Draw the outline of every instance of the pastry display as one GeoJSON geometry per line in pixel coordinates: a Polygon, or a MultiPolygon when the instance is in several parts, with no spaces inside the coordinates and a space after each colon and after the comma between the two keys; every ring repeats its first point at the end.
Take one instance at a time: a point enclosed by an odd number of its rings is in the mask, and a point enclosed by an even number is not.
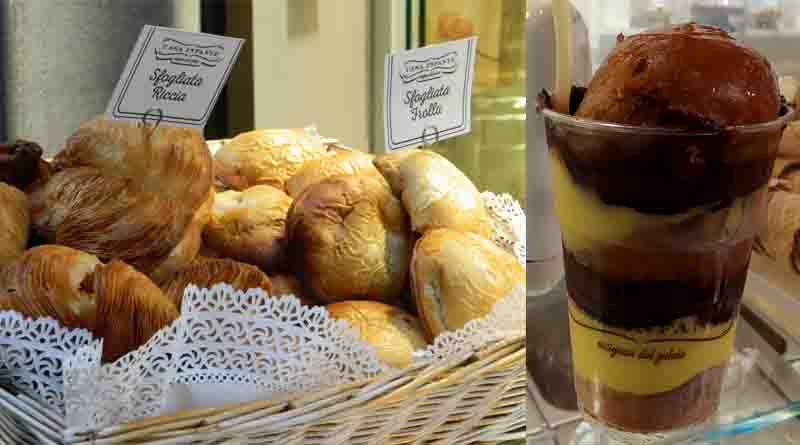
{"type": "Polygon", "coordinates": [[[252,187],[242,192],[233,190],[217,194],[211,211],[210,220],[203,233],[204,244],[221,257],[233,259],[257,266],[266,272],[278,271],[285,266],[287,254],[286,217],[293,200],[282,191],[270,186],[264,185],[252,187]]]}
{"type": "Polygon", "coordinates": [[[311,186],[298,196],[289,212],[287,226],[294,271],[314,297],[324,303],[358,299],[364,299],[396,303],[407,284],[411,239],[408,217],[402,205],[385,184],[368,176],[345,175],[326,179],[311,186]]]}
{"type": "Polygon", "coordinates": [[[525,271],[523,266],[516,257],[481,236],[468,232],[450,229],[436,229],[426,232],[415,245],[411,262],[411,278],[412,288],[421,319],[431,337],[437,336],[443,332],[457,330],[464,326],[468,321],[488,315],[496,302],[508,295],[515,287],[523,283],[525,271]]]}
{"type": "Polygon", "coordinates": [[[333,155],[309,161],[304,164],[300,170],[287,181],[286,188],[289,195],[295,198],[309,186],[331,177],[341,175],[364,175],[385,183],[385,179],[373,164],[375,156],[353,150],[347,150],[338,147],[333,155]]]}
{"type": "Polygon", "coordinates": [[[555,202],[562,233],[576,389],[581,408],[589,416],[617,430],[648,433],[684,428],[707,420],[717,409],[724,371],[733,350],[736,322],[754,240],[767,202],[766,189],[786,120],[777,82],[768,60],[718,29],[691,23],[619,38],[615,48],[594,75],[572,116],[554,113],[544,104],[555,202]],[[767,124],[747,131],[729,128],[752,124],[767,124]]]}
{"type": "Polygon", "coordinates": [[[522,280],[521,263],[480,235],[489,236],[488,214],[474,185],[446,159],[428,150],[410,150],[380,157],[336,145],[324,145],[320,137],[307,130],[256,130],[238,135],[213,156],[198,130],[133,124],[97,118],[87,122],[72,134],[50,164],[41,159],[42,148],[26,140],[0,146],[0,178],[11,182],[0,182],[0,310],[15,310],[28,317],[51,317],[69,328],[84,328],[105,340],[104,361],[112,361],[137,348],[178,317],[187,286],[210,288],[222,282],[242,291],[261,289],[269,296],[295,295],[305,306],[327,304],[332,317],[348,320],[386,363],[400,368],[409,365],[414,351],[426,346],[428,338],[487,314],[493,303],[522,280]],[[431,295],[435,273],[460,282],[431,295]],[[419,239],[416,258],[418,288],[412,289],[410,270],[414,245],[419,239]],[[427,316],[428,333],[416,314],[427,316]],[[499,274],[489,273],[488,267],[498,267],[499,274]]]}
{"type": "Polygon", "coordinates": [[[299,171],[305,162],[325,156],[327,152],[320,138],[300,130],[255,130],[238,135],[220,149],[214,157],[214,168],[217,179],[228,188],[240,191],[258,185],[269,185],[284,191],[288,179],[299,171]]]}
{"type": "Polygon", "coordinates": [[[273,274],[275,275],[268,275],[272,285],[272,296],[278,296],[293,295],[301,301],[305,306],[313,306],[317,304],[315,300],[308,296],[304,290],[302,284],[295,276],[288,274],[273,274]]]}
{"type": "Polygon", "coordinates": [[[258,267],[228,259],[200,259],[194,261],[172,277],[170,281],[161,286],[167,298],[177,307],[181,307],[185,288],[193,284],[199,288],[210,288],[219,283],[226,283],[238,290],[245,291],[252,289],[261,289],[271,295],[273,291],[270,279],[258,267]]]}
{"type": "Polygon", "coordinates": [[[410,314],[398,308],[381,303],[369,301],[345,301],[326,306],[330,316],[336,319],[345,320],[358,331],[361,339],[374,347],[379,358],[392,367],[403,368],[411,364],[414,352],[425,348],[427,344],[420,322],[410,314]]]}
{"type": "Polygon", "coordinates": [[[97,256],[102,260],[119,259],[148,274],[169,257],[175,247],[182,241],[195,213],[208,198],[212,186],[211,155],[198,130],[162,126],[154,128],[98,119],[86,123],[69,138],[64,149],[54,159],[55,175],[31,192],[31,208],[34,231],[48,242],[72,247],[97,256]]]}
{"type": "Polygon", "coordinates": [[[413,230],[420,233],[437,228],[448,228],[473,232],[488,238],[491,229],[482,198],[476,187],[462,172],[443,156],[431,151],[411,149],[382,155],[376,158],[375,165],[388,181],[393,191],[402,201],[410,217],[413,230]]]}
{"type": "Polygon", "coordinates": [[[25,250],[29,239],[30,219],[29,204],[27,196],[21,191],[14,187],[0,181],[0,270],[21,256],[25,250]]]}
{"type": "Polygon", "coordinates": [[[87,329],[97,336],[104,339],[103,361],[112,361],[143,344],[154,334],[178,317],[178,310],[148,278],[131,267],[117,260],[104,265],[96,256],[63,246],[41,246],[29,250],[6,271],[5,288],[0,289],[0,310],[13,310],[30,317],[52,317],[67,327],[87,329]]]}

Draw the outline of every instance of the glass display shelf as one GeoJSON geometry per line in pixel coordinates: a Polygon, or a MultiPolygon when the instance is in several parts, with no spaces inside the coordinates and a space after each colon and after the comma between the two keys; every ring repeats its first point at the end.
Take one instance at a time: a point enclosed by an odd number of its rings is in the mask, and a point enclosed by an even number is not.
{"type": "MultiPolygon", "coordinates": [[[[779,353],[751,323],[743,317],[738,324],[735,356],[729,367],[719,411],[715,420],[690,436],[654,441],[653,445],[679,444],[684,445],[767,445],[800,444],[800,361],[787,360],[785,354],[779,353]]],[[[528,295],[527,321],[529,388],[528,427],[528,445],[597,445],[614,444],[596,438],[577,409],[572,381],[572,373],[566,310],[566,295],[563,279],[559,286],[545,295],[528,295]]],[[[760,298],[771,298],[762,294],[760,298]]]]}

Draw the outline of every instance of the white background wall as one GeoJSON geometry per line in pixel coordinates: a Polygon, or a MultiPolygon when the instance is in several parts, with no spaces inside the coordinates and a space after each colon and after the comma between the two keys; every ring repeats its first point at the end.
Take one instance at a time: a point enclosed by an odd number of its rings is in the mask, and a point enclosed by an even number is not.
{"type": "Polygon", "coordinates": [[[371,52],[370,0],[326,0],[261,0],[252,2],[253,28],[254,121],[257,128],[275,128],[294,127],[316,124],[323,136],[336,138],[359,149],[369,150],[371,117],[370,113],[371,93],[371,52]]]}

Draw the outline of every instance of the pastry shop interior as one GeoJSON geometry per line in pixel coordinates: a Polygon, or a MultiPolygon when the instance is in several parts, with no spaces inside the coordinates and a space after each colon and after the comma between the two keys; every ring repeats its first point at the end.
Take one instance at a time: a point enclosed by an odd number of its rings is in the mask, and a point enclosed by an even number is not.
{"type": "Polygon", "coordinates": [[[230,443],[357,444],[388,443],[585,445],[618,444],[800,444],[800,112],[800,0],[0,0],[0,443],[230,443]]]}

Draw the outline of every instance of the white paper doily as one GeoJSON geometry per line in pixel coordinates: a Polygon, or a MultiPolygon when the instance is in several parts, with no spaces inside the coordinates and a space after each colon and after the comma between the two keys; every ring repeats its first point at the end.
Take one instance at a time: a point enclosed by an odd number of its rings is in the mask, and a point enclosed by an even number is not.
{"type": "MultiPolygon", "coordinates": [[[[63,329],[53,320],[26,320],[14,312],[0,313],[0,365],[4,375],[10,376],[18,386],[65,412],[70,432],[90,431],[150,416],[165,414],[182,403],[175,400],[195,389],[209,388],[213,385],[237,389],[251,399],[245,400],[227,394],[229,402],[281,397],[361,380],[389,371],[389,367],[379,361],[373,348],[359,339],[358,333],[345,322],[332,319],[323,307],[305,307],[293,296],[270,298],[261,290],[237,291],[225,283],[209,289],[186,288],[180,317],[168,327],[160,331],[141,348],[126,355],[113,364],[101,365],[102,342],[92,339],[88,331],[63,329]]],[[[509,296],[499,302],[488,317],[468,323],[461,331],[442,334],[430,348],[416,353],[416,362],[446,360],[477,350],[491,342],[525,333],[525,284],[523,280],[509,296]]],[[[486,206],[493,220],[493,241],[525,262],[525,217],[520,205],[509,196],[483,193],[486,206]]]]}
{"type": "Polygon", "coordinates": [[[113,364],[99,367],[100,348],[94,351],[84,350],[84,354],[66,363],[67,424],[73,428],[90,430],[144,417],[163,414],[175,385],[235,384],[274,398],[372,377],[388,369],[377,359],[374,349],[359,340],[358,333],[345,322],[330,318],[323,307],[305,307],[294,295],[271,299],[263,290],[238,291],[226,284],[219,284],[208,290],[191,286],[185,291],[181,316],[166,329],[161,331],[142,348],[125,356],[113,364]]]}
{"type": "Polygon", "coordinates": [[[482,196],[492,224],[492,241],[501,247],[515,254],[522,263],[526,264],[526,221],[525,214],[518,201],[508,194],[497,195],[491,192],[483,192],[482,196]]]}
{"type": "Polygon", "coordinates": [[[83,347],[88,347],[98,349],[102,348],[102,342],[94,339],[91,333],[82,329],[68,329],[63,327],[55,320],[48,318],[32,320],[12,311],[2,311],[0,315],[0,379],[37,398],[59,412],[64,413],[63,364],[66,359],[73,356],[83,347]]]}

